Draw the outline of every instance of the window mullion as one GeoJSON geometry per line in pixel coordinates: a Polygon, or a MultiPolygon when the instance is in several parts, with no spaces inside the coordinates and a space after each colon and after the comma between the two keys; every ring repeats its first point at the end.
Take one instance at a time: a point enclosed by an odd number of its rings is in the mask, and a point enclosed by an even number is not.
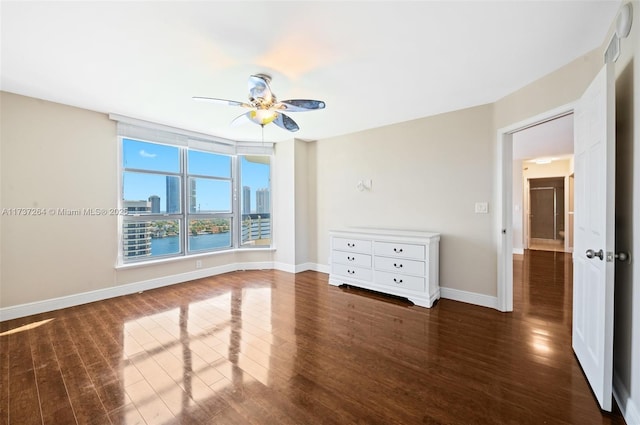
{"type": "Polygon", "coordinates": [[[234,238],[233,244],[235,249],[241,247],[241,235],[242,231],[241,222],[241,197],[239,196],[240,172],[238,156],[234,156],[232,164],[232,205],[234,216],[233,224],[234,238]]]}
{"type": "Polygon", "coordinates": [[[182,249],[181,256],[188,256],[188,235],[189,231],[188,208],[188,197],[189,195],[188,190],[189,186],[188,165],[188,149],[184,148],[180,148],[181,154],[181,172],[183,185],[182,186],[181,206],[182,206],[181,212],[182,222],[181,231],[182,229],[181,240],[182,249]]]}

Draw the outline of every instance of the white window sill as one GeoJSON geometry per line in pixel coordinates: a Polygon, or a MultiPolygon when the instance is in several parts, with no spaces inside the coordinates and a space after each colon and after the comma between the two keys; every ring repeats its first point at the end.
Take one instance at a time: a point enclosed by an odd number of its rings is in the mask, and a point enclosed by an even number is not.
{"type": "Polygon", "coordinates": [[[274,252],[277,250],[273,247],[269,248],[243,248],[223,250],[196,254],[192,254],[185,256],[181,256],[145,261],[117,264],[115,267],[116,270],[122,270],[145,267],[166,264],[174,263],[187,260],[200,259],[206,257],[211,257],[228,254],[235,254],[245,252],[274,252]]]}

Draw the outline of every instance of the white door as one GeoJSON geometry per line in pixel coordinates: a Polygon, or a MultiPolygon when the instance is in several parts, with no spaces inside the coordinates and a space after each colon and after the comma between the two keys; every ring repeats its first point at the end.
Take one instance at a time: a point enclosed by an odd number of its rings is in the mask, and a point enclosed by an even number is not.
{"type": "Polygon", "coordinates": [[[614,268],[615,161],[615,82],[612,64],[606,64],[586,91],[576,106],[574,119],[575,125],[575,233],[572,344],[575,353],[595,395],[603,410],[611,411],[612,403],[614,268]]]}

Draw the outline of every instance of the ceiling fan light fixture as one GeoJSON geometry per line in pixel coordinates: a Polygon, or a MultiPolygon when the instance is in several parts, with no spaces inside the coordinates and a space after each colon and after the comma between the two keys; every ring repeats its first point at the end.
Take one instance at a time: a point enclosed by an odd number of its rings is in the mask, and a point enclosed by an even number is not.
{"type": "Polygon", "coordinates": [[[540,165],[550,164],[551,163],[558,160],[558,158],[552,157],[545,157],[543,158],[539,158],[533,159],[528,162],[533,163],[540,165]]]}
{"type": "Polygon", "coordinates": [[[250,119],[260,125],[265,125],[270,123],[274,121],[277,116],[277,112],[272,110],[264,109],[258,109],[250,112],[250,119]]]}

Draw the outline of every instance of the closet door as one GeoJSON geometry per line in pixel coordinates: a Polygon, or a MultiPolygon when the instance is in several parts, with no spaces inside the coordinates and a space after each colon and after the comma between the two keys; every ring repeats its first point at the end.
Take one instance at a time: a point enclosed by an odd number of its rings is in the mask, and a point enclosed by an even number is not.
{"type": "Polygon", "coordinates": [[[541,239],[554,239],[555,233],[555,216],[556,212],[555,205],[555,189],[552,187],[543,187],[539,188],[530,188],[530,238],[541,239]]]}

